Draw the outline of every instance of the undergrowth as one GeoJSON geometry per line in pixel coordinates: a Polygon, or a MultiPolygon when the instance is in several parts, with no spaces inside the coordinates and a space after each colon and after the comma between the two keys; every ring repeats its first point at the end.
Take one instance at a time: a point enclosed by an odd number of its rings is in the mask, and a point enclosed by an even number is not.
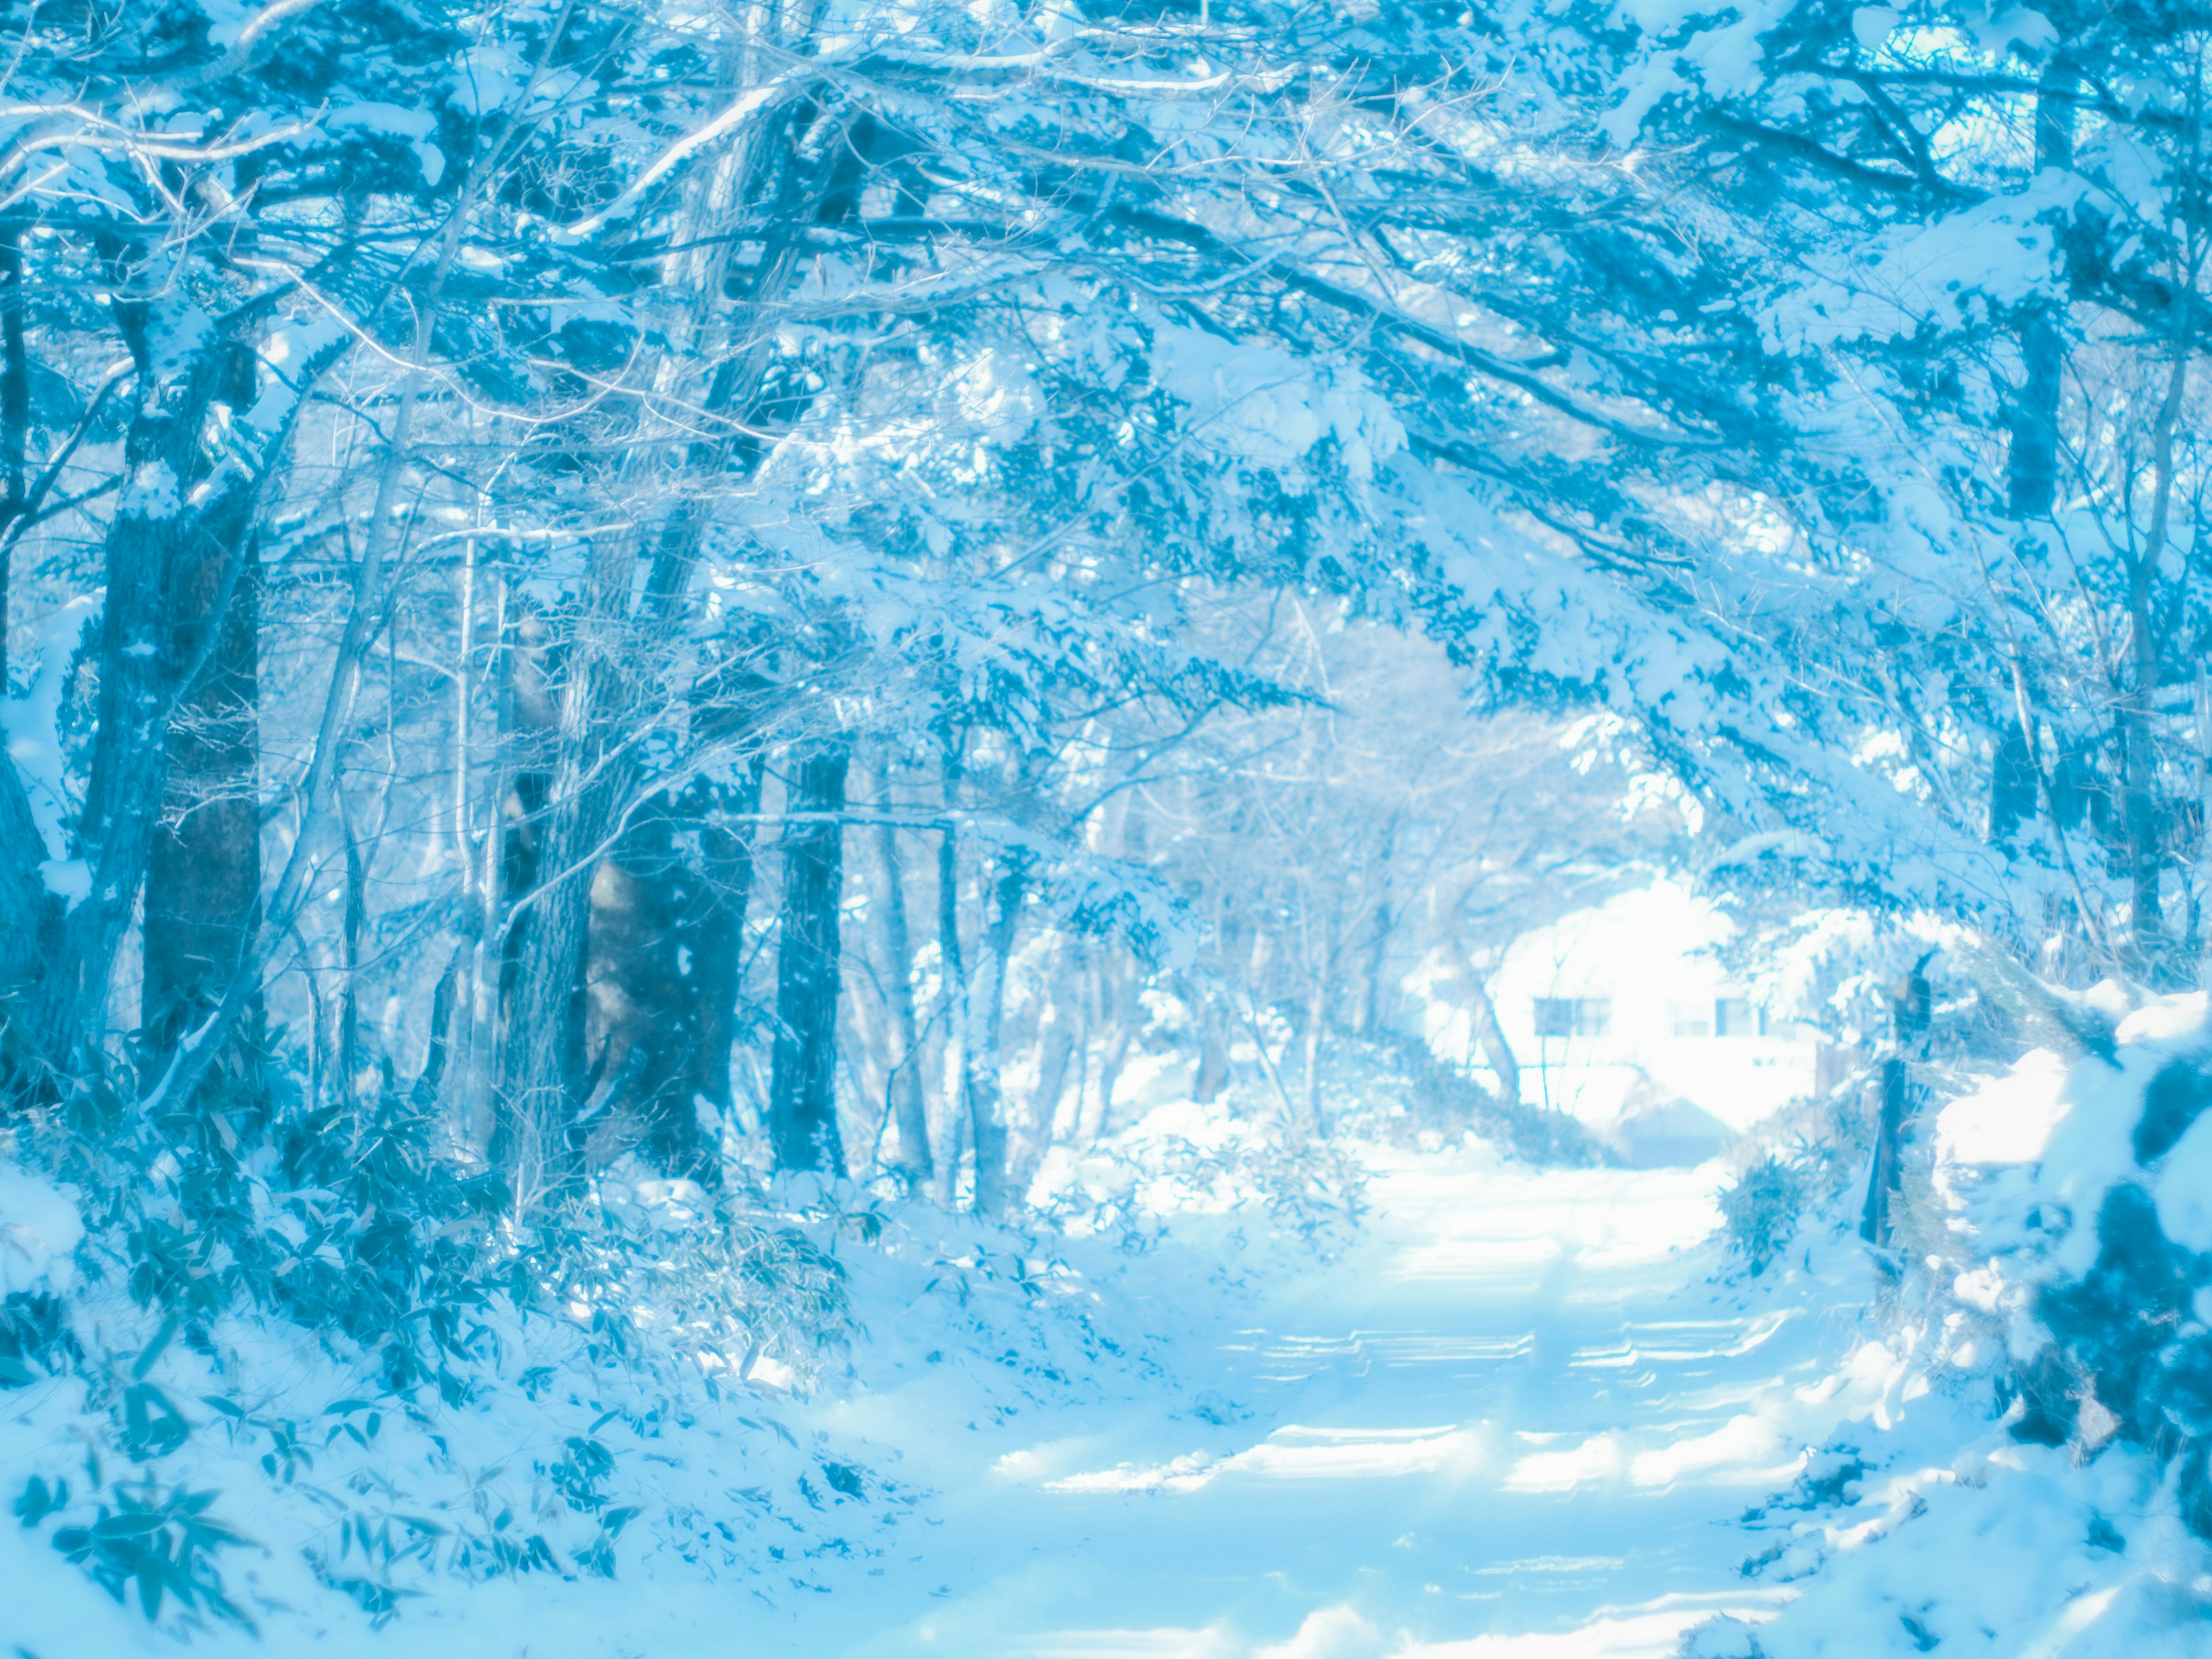
{"type": "Polygon", "coordinates": [[[683,1182],[605,1203],[595,1189],[519,1223],[496,1176],[449,1137],[437,1112],[390,1088],[353,1110],[307,1099],[272,1032],[240,1045],[191,1103],[143,1108],[118,1074],[57,1079],[0,1121],[0,1151],[64,1193],[81,1214],[84,1237],[56,1282],[9,1293],[0,1304],[0,1389],[63,1411],[56,1385],[71,1383],[77,1464],[16,1476],[12,1513],[112,1596],[175,1628],[254,1624],[253,1599],[230,1583],[224,1562],[249,1541],[222,1515],[265,1504],[204,1483],[191,1470],[215,1466],[301,1500],[311,1572],[382,1623],[434,1575],[471,1579],[539,1572],[614,1574],[619,1540],[641,1512],[637,1449],[743,1380],[765,1354],[800,1377],[852,1332],[842,1267],[800,1230],[683,1182]],[[555,1449],[540,1455],[471,1457],[471,1410],[495,1400],[540,1408],[555,1449]],[[434,1495],[401,1490],[384,1471],[409,1459],[441,1472],[434,1495]],[[303,1354],[337,1397],[319,1408],[300,1399],[303,1354]],[[590,1411],[585,1431],[561,1427],[590,1411]]]}
{"type": "Polygon", "coordinates": [[[1425,1133],[1455,1139],[1470,1130],[1526,1162],[1540,1165],[1591,1167],[1606,1162],[1606,1149],[1584,1125],[1565,1112],[1493,1094],[1465,1071],[1437,1057],[1424,1040],[1395,1031],[1379,1030],[1369,1036],[1342,1040],[1330,1050],[1331,1084],[1347,1100],[1391,1101],[1398,1109],[1368,1114],[1346,1124],[1391,1140],[1412,1141],[1425,1133]]]}
{"type": "Polygon", "coordinates": [[[1724,1238],[1730,1252],[1757,1278],[1781,1257],[1812,1217],[1843,1218],[1864,1186],[1872,1139],[1872,1121],[1865,1100],[1865,1079],[1863,1073],[1845,1079],[1823,1096],[1793,1104],[1765,1122],[1737,1149],[1737,1175],[1717,1194],[1724,1238]]]}

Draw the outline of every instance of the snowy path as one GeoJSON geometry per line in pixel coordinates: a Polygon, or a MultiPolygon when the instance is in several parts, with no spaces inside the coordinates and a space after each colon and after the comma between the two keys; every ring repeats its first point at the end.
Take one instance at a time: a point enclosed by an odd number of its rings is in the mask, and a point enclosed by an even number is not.
{"type": "Polygon", "coordinates": [[[1670,1653],[1681,1630],[1720,1610],[1753,1614],[1777,1593],[1740,1575],[1750,1540],[1734,1523],[1748,1505],[1790,1482],[1800,1443],[1869,1401],[1820,1384],[1848,1346],[1857,1321],[1851,1304],[1769,1306],[1709,1285],[1710,1187],[1692,1171],[1537,1171],[1430,1158],[1378,1166],[1367,1234],[1343,1261],[1267,1292],[1179,1356],[1190,1398],[934,1433],[915,1443],[920,1404],[890,1389],[861,1396],[820,1420],[907,1449],[905,1472],[940,1492],[924,1557],[817,1603],[783,1631],[793,1652],[1094,1659],[1139,1655],[1335,1659],[1386,1653],[1584,1656],[1670,1653]]]}

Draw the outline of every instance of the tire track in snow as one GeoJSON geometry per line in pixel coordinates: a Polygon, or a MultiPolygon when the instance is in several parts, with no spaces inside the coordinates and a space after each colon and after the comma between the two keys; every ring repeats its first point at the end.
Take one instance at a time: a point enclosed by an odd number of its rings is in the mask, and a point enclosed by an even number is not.
{"type": "Polygon", "coordinates": [[[1801,1449],[1871,1402],[1831,1376],[1856,1329],[1856,1285],[1835,1285],[1831,1305],[1772,1305],[1714,1283],[1712,1171],[1534,1170],[1473,1154],[1376,1155],[1366,1234],[1340,1262],[1273,1285],[1182,1353],[1184,1394],[1012,1425],[908,1454],[947,1499],[927,1576],[949,1584],[917,1615],[885,1582],[871,1611],[846,1604],[804,1650],[865,1657],[937,1652],[1042,1659],[1653,1659],[1673,1651],[1683,1630],[1721,1611],[1759,1618],[1786,1593],[1743,1578],[1742,1510],[1795,1478],[1801,1449]],[[1218,1423],[1188,1409],[1198,1395],[1234,1405],[1218,1423]]]}

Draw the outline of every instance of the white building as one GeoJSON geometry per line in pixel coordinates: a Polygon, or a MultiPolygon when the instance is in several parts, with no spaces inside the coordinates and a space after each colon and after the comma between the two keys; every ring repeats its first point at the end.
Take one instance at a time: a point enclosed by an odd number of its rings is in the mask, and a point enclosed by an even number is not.
{"type": "MultiPolygon", "coordinates": [[[[1819,1042],[1811,1030],[1775,1015],[1765,988],[1730,979],[1710,951],[1733,931],[1730,920],[1677,884],[1662,881],[1569,916],[1515,943],[1489,984],[1499,1024],[1520,1067],[1522,1100],[1565,1111],[1634,1154],[1640,1140],[1654,1161],[1674,1161],[1696,1142],[1703,1155],[1814,1088],[1819,1042]],[[1685,1142],[1662,1150],[1658,1140],[1685,1142]]],[[[1428,1036],[1438,1054],[1487,1070],[1465,1011],[1432,1002],[1428,1036]]]]}

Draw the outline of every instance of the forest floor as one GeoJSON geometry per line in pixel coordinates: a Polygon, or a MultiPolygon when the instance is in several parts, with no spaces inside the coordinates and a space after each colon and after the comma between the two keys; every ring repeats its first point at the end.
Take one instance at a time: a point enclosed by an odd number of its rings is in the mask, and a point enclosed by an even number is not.
{"type": "Polygon", "coordinates": [[[1334,1659],[1385,1654],[1580,1658],[1674,1653],[1684,1631],[1722,1612],[1758,1620],[1790,1592],[1747,1576],[1746,1510],[1791,1487],[1813,1446],[1849,1417],[1880,1413],[1893,1374],[1854,1376],[1848,1364],[1869,1289],[1863,1268],[1837,1251],[1832,1274],[1796,1272],[1786,1297],[1723,1278],[1712,1200],[1718,1170],[1538,1170],[1474,1148],[1426,1155],[1369,1150],[1366,1220],[1335,1260],[1229,1277],[1206,1271],[1200,1245],[1164,1245],[1131,1262],[1111,1294],[1141,1304],[1167,1367],[1119,1397],[946,1423],[937,1378],[884,1376],[806,1413],[823,1430],[900,1449],[901,1477],[932,1490],[927,1537],[889,1552],[874,1576],[746,1621],[753,1650],[860,1656],[1334,1659]]]}

